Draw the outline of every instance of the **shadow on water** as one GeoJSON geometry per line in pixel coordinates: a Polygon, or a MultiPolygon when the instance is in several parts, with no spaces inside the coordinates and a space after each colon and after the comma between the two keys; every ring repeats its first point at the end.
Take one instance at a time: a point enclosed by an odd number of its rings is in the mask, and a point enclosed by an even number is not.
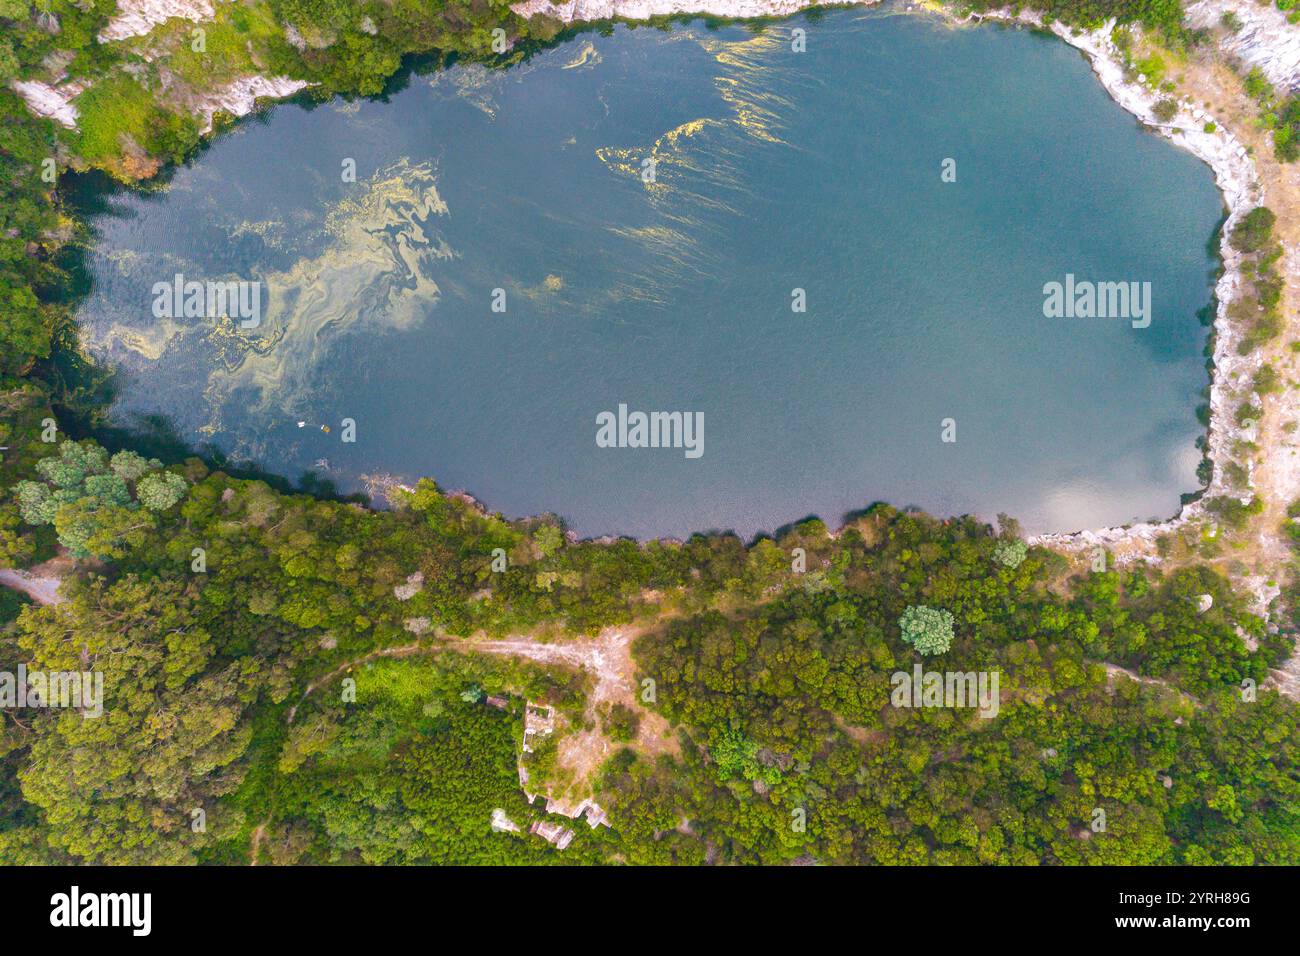
{"type": "Polygon", "coordinates": [[[193,443],[184,439],[170,417],[161,414],[135,415],[130,425],[113,424],[107,416],[120,391],[122,376],[118,370],[100,362],[80,348],[76,312],[93,287],[93,279],[86,260],[95,239],[90,217],[119,215],[111,204],[112,197],[128,192],[145,195],[165,192],[165,184],[175,172],[169,167],[161,179],[139,187],[125,185],[98,171],[70,176],[63,199],[78,213],[78,234],[61,249],[58,260],[60,283],[42,290],[42,299],[62,305],[66,311],[55,331],[51,357],[38,365],[35,375],[49,387],[52,402],[64,431],[73,439],[93,438],[113,453],[127,448],[170,464],[197,457],[208,467],[240,479],[259,480],[281,492],[307,494],[320,499],[368,503],[369,497],[360,493],[342,494],[331,480],[306,471],[295,483],[250,461],[234,461],[212,443],[193,443]]]}

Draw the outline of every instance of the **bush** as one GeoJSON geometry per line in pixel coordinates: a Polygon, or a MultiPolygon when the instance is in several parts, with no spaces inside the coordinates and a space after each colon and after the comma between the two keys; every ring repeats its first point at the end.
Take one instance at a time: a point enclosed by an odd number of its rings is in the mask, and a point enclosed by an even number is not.
{"type": "Polygon", "coordinates": [[[1153,105],[1152,112],[1155,119],[1162,123],[1169,123],[1175,118],[1178,112],[1178,105],[1176,101],[1170,98],[1165,98],[1153,105]]]}
{"type": "Polygon", "coordinates": [[[1248,254],[1258,252],[1272,238],[1272,230],[1276,220],[1275,214],[1269,209],[1261,206],[1252,210],[1241,218],[1232,230],[1229,239],[1230,246],[1237,251],[1248,254]]]}

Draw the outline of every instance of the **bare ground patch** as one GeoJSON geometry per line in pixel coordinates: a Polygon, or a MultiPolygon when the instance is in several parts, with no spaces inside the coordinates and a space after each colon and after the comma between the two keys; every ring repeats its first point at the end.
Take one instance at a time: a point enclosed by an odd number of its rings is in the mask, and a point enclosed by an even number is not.
{"type": "Polygon", "coordinates": [[[603,705],[622,704],[640,716],[637,736],[630,746],[648,756],[679,753],[679,744],[666,719],[642,705],[635,677],[636,670],[631,651],[632,643],[645,629],[633,626],[609,627],[595,637],[545,644],[528,638],[462,641],[452,645],[464,650],[523,658],[545,664],[586,670],[596,680],[584,714],[588,727],[571,731],[560,739],[557,746],[557,769],[571,782],[568,794],[553,794],[558,804],[576,803],[590,794],[595,775],[602,763],[623,745],[610,740],[601,729],[600,712],[603,705]]]}

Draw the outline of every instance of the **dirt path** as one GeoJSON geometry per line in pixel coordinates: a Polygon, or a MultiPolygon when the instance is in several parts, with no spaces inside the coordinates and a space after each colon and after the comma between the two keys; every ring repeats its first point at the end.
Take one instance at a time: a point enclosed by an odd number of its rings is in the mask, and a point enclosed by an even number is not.
{"type": "MultiPolygon", "coordinates": [[[[1257,597],[1256,612],[1266,611],[1265,604],[1279,593],[1279,584],[1287,574],[1293,555],[1281,530],[1288,521],[1287,507],[1300,497],[1300,390],[1294,383],[1300,378],[1300,366],[1290,344],[1300,338],[1300,209],[1300,164],[1283,164],[1276,160],[1270,132],[1258,125],[1259,107],[1246,95],[1241,78],[1228,66],[1227,58],[1214,47],[1170,68],[1179,93],[1202,107],[1250,149],[1266,205],[1276,214],[1275,235],[1285,249],[1278,267],[1286,279],[1281,310],[1287,325],[1279,337],[1257,350],[1252,369],[1268,363],[1279,373],[1282,391],[1262,399],[1263,416],[1257,427],[1255,442],[1259,449],[1250,466],[1250,488],[1258,497],[1264,509],[1214,563],[1257,597]]],[[[1300,699],[1300,656],[1299,652],[1272,673],[1271,685],[1291,698],[1300,699]]],[[[1253,393],[1250,378],[1244,372],[1228,383],[1235,402],[1248,400],[1253,393]]]]}
{"type": "Polygon", "coordinates": [[[269,822],[269,820],[257,826],[252,833],[250,841],[250,866],[258,866],[258,855],[261,843],[265,835],[266,828],[269,822]]]}
{"type": "Polygon", "coordinates": [[[1123,666],[1107,662],[1100,662],[1107,674],[1108,685],[1113,688],[1116,678],[1121,675],[1139,684],[1150,686],[1157,686],[1172,691],[1198,708],[1205,706],[1193,696],[1180,689],[1166,679],[1143,676],[1132,670],[1123,666]]]}
{"type": "MultiPolygon", "coordinates": [[[[1271,606],[1292,563],[1291,549],[1283,532],[1289,504],[1300,498],[1300,393],[1297,356],[1290,345],[1300,337],[1300,170],[1300,164],[1282,164],[1276,159],[1270,131],[1259,125],[1260,107],[1245,92],[1243,81],[1219,47],[1231,39],[1221,26],[1212,30],[1214,41],[1185,56],[1160,48],[1134,30],[1133,60],[1155,53],[1167,66],[1164,79],[1174,84],[1174,96],[1201,113],[1193,124],[1180,114],[1186,136],[1198,131],[1202,120],[1212,121],[1242,148],[1239,157],[1249,156],[1260,197],[1246,197],[1250,206],[1260,201],[1276,214],[1275,236],[1284,250],[1278,268],[1287,280],[1280,309],[1286,324],[1280,336],[1241,358],[1235,348],[1241,329],[1221,332],[1214,373],[1213,419],[1210,441],[1216,467],[1212,495],[1227,494],[1244,500],[1256,495],[1262,508],[1240,532],[1221,527],[1217,556],[1205,552],[1202,531],[1208,533],[1215,520],[1192,505],[1189,520],[1087,532],[1042,542],[1077,560],[1082,568],[1097,546],[1104,546],[1118,563],[1148,561],[1168,569],[1195,563],[1212,563],[1251,599],[1251,610],[1271,620],[1271,627],[1285,627],[1271,606]],[[1273,395],[1255,397],[1253,381],[1256,373],[1266,362],[1276,371],[1282,387],[1273,395]],[[1264,409],[1253,430],[1237,426],[1238,409],[1253,401],[1264,409]],[[1234,477],[1228,466],[1234,462],[1246,469],[1244,478],[1234,477]],[[1156,544],[1162,535],[1173,547],[1162,555],[1156,544]]],[[[1273,684],[1284,693],[1300,699],[1300,656],[1295,656],[1273,675],[1273,684]]],[[[1240,289],[1229,272],[1227,292],[1218,288],[1223,302],[1232,303],[1240,289]]],[[[1111,94],[1123,104],[1127,82],[1111,94]]],[[[1205,0],[1201,5],[1213,14],[1214,0],[1205,0]]],[[[1241,201],[1241,193],[1219,182],[1241,201]]]]}
{"type": "Polygon", "coordinates": [[[36,603],[42,605],[51,605],[59,603],[64,599],[57,592],[63,580],[72,570],[74,566],[73,560],[66,556],[61,555],[26,570],[0,569],[0,584],[23,593],[36,603]]]}
{"type": "MultiPolygon", "coordinates": [[[[1211,54],[1209,60],[1181,65],[1175,70],[1180,91],[1204,107],[1250,148],[1268,207],[1276,214],[1275,234],[1285,249],[1279,268],[1287,280],[1281,312],[1288,320],[1284,334],[1259,350],[1259,364],[1270,363],[1279,373],[1284,386],[1282,393],[1264,398],[1264,416],[1259,425],[1256,443],[1262,450],[1254,462],[1251,475],[1253,488],[1264,504],[1264,512],[1254,520],[1248,548],[1233,556],[1246,561],[1254,573],[1269,576],[1280,573],[1290,559],[1290,551],[1279,530],[1287,519],[1286,507],[1300,495],[1300,439],[1293,429],[1300,416],[1300,392],[1289,384],[1297,377],[1297,357],[1289,345],[1300,333],[1295,317],[1300,313],[1300,165],[1279,163],[1275,157],[1270,133],[1257,125],[1258,107],[1246,96],[1241,80],[1226,66],[1221,56],[1211,54]]],[[[1246,398],[1250,392],[1249,381],[1232,382],[1246,398]]]]}

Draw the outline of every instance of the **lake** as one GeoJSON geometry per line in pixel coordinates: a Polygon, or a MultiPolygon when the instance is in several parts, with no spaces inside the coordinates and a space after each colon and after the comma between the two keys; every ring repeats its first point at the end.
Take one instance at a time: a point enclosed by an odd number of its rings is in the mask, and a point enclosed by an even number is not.
{"type": "Polygon", "coordinates": [[[1079,53],[1051,36],[1000,27],[952,28],[929,18],[855,9],[752,26],[691,23],[583,32],[506,70],[463,64],[409,81],[384,99],[281,105],[224,133],[156,191],[82,190],[95,237],[79,319],[89,351],[120,372],[112,419],[123,427],[162,415],[183,440],[292,478],[311,471],[351,491],[367,473],[433,478],[513,517],[555,511],[581,534],[680,535],[716,527],[751,535],[816,513],[831,522],[878,499],[946,514],[1016,515],[1029,531],[1065,531],[1170,515],[1197,484],[1197,406],[1208,380],[1199,312],[1210,302],[1213,259],[1207,246],[1224,211],[1208,167],[1141,127],[1110,100],[1079,53]],[[1069,281],[1127,283],[1133,311],[1149,289],[1147,316],[1047,317],[1044,286],[1069,281]],[[190,316],[159,289],[183,282],[239,281],[257,293],[258,315],[190,316]],[[664,447],[638,447],[634,412],[663,412],[664,447]],[[793,29],[805,30],[805,50],[792,50],[793,29]],[[598,443],[602,412],[616,421],[598,443]]]}

